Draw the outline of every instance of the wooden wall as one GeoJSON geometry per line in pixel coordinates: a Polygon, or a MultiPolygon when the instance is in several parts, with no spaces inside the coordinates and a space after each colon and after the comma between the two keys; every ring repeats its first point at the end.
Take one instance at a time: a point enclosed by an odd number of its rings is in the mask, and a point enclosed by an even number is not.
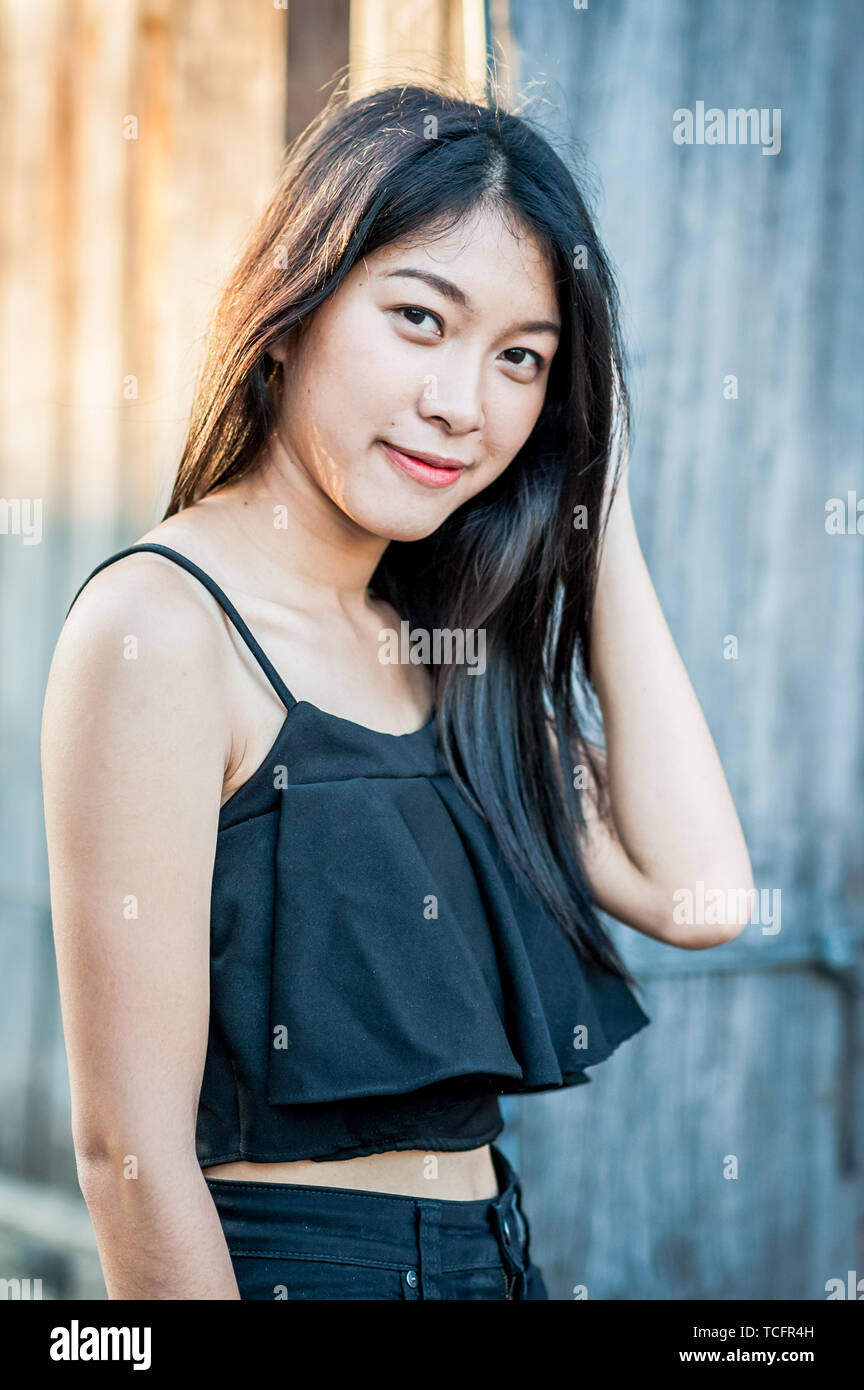
{"type": "Polygon", "coordinates": [[[855,0],[824,0],[818,5],[749,0],[709,6],[690,0],[604,0],[581,9],[553,0],[495,0],[496,38],[508,51],[517,98],[575,159],[587,152],[601,231],[618,270],[631,353],[634,412],[631,491],[640,539],[662,604],[719,748],[749,844],[758,890],[781,891],[781,931],[767,935],[753,922],[734,943],[708,953],[679,953],[617,926],[616,937],[642,979],[652,1026],[595,1071],[592,1085],[565,1095],[521,1099],[511,1135],[535,1218],[536,1252],[558,1299],[587,1283],[589,1298],[824,1298],[827,1279],[864,1268],[861,1234],[864,1176],[864,1022],[861,999],[864,885],[862,688],[864,684],[864,535],[826,535],[825,502],[854,490],[863,499],[864,264],[860,252],[864,147],[864,16],[855,0]],[[674,111],[707,107],[781,109],[781,148],[775,156],[748,145],[677,145],[672,137],[674,111]],[[723,1176],[727,1154],[738,1158],[738,1178],[723,1176]],[[737,638],[737,659],[723,656],[728,636],[737,638]],[[723,391],[730,374],[737,378],[737,398],[723,391]]]}
{"type": "Polygon", "coordinates": [[[50,656],[72,594],[95,563],[151,526],[164,508],[182,442],[203,332],[222,277],[275,176],[286,130],[286,12],[271,5],[238,5],[229,0],[41,0],[37,6],[0,0],[0,145],[6,194],[0,204],[4,256],[0,276],[0,496],[8,504],[0,512],[0,1168],[74,1183],[66,1067],[61,1035],[49,911],[39,757],[41,707],[50,656]],[[26,523],[41,513],[41,531],[26,523]]]}
{"type": "Polygon", "coordinates": [[[487,19],[483,0],[352,0],[350,20],[351,78],[352,95],[384,83],[437,76],[456,79],[467,92],[483,95],[486,84],[487,19]]]}

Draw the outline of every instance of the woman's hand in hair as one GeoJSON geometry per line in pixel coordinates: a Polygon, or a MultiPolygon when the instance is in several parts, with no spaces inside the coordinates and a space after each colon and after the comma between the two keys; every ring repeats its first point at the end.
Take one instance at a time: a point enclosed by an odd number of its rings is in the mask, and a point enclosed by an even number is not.
{"type": "Polygon", "coordinates": [[[591,676],[601,707],[606,744],[602,787],[597,798],[585,797],[586,812],[592,816],[588,837],[586,870],[601,908],[647,935],[687,950],[717,946],[737,936],[750,921],[754,881],[747,848],[720,759],[692,685],[668,627],[641,551],[630,504],[629,487],[616,492],[601,556],[591,634],[591,676]],[[713,914],[703,910],[707,895],[724,908],[713,914]],[[609,818],[602,818],[595,808],[606,803],[609,818]]]}

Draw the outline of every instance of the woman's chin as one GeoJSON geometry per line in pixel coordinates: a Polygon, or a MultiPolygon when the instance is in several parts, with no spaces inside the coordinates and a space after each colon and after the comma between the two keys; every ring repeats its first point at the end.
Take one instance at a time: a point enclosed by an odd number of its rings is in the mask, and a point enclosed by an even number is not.
{"type": "Polygon", "coordinates": [[[429,536],[441,526],[447,517],[439,511],[426,508],[417,508],[413,514],[407,514],[403,507],[365,504],[350,508],[343,508],[355,523],[368,533],[390,541],[408,542],[421,540],[429,536]]]}

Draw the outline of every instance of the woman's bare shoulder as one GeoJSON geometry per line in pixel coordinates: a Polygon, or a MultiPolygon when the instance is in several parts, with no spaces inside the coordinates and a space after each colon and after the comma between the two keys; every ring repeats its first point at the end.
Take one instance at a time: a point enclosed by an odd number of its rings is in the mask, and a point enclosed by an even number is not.
{"type": "MultiPolygon", "coordinates": [[[[218,611],[214,614],[215,602],[201,581],[175,560],[151,550],[132,552],[114,560],[89,578],[76,599],[63,627],[74,621],[78,629],[87,630],[106,622],[112,624],[125,614],[148,625],[164,625],[175,635],[205,641],[209,631],[213,640],[219,635],[218,611]]],[[[121,549],[155,543],[177,552],[206,572],[209,559],[215,553],[212,539],[208,545],[207,527],[191,519],[167,518],[121,549]]]]}
{"type": "MultiPolygon", "coordinates": [[[[65,619],[54,648],[46,691],[46,711],[69,718],[84,705],[130,703],[130,710],[142,701],[161,702],[182,679],[199,708],[213,700],[215,717],[219,717],[220,691],[224,691],[230,652],[225,642],[221,612],[215,600],[197,578],[169,558],[148,550],[117,558],[86,580],[65,619]],[[135,671],[135,681],[118,679],[118,673],[135,671]]],[[[154,539],[194,559],[193,548],[177,529],[156,527],[133,544],[154,539]]]]}

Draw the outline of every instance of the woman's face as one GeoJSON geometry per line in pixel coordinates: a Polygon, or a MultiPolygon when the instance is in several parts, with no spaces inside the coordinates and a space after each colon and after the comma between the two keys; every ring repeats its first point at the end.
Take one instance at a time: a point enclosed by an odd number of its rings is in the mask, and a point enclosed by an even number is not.
{"type": "Polygon", "coordinates": [[[334,294],[311,316],[298,337],[271,350],[285,365],[278,434],[294,466],[299,467],[363,530],[387,539],[412,540],[431,534],[458,507],[492,483],[503,472],[530,435],[542,407],[561,321],[552,276],[536,237],[527,231],[518,241],[496,213],[483,210],[439,238],[393,243],[360,260],[334,294]]]}

